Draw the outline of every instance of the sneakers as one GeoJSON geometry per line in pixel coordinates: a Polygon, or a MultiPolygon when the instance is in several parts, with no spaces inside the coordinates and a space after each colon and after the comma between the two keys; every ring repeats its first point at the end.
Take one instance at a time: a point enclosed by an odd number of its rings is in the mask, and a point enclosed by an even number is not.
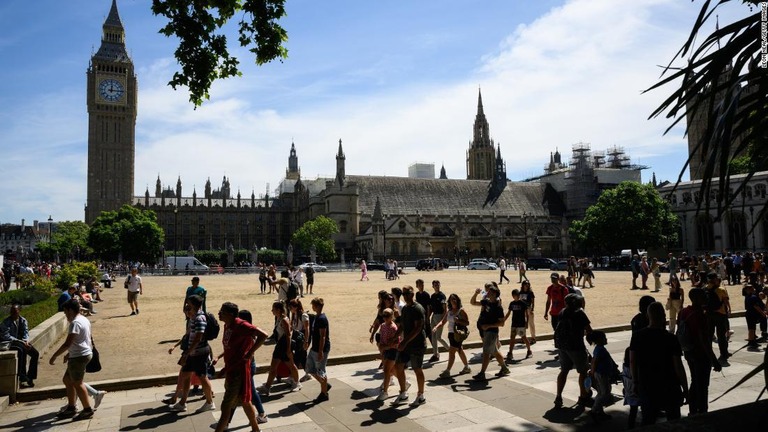
{"type": "Polygon", "coordinates": [[[412,407],[415,407],[423,404],[426,403],[426,400],[423,394],[419,394],[409,405],[412,407]]]}
{"type": "Polygon", "coordinates": [[[509,352],[506,357],[505,359],[507,363],[512,363],[514,362],[514,358],[512,352],[509,352]]]}
{"type": "Polygon", "coordinates": [[[478,381],[485,381],[487,380],[484,372],[479,372],[479,373],[473,376],[472,377],[473,380],[478,381]]]}
{"type": "Polygon", "coordinates": [[[407,392],[401,392],[395,399],[391,404],[392,405],[399,405],[403,404],[407,402],[409,397],[408,396],[407,392]]]}
{"type": "Polygon", "coordinates": [[[500,377],[506,376],[510,374],[510,372],[509,368],[505,367],[501,369],[495,375],[495,376],[500,377]]]}
{"type": "Polygon", "coordinates": [[[76,407],[74,406],[67,405],[60,409],[59,411],[56,415],[57,418],[61,419],[66,418],[70,418],[74,417],[77,413],[76,407]]]}
{"type": "Polygon", "coordinates": [[[437,376],[440,378],[450,378],[451,376],[450,371],[448,370],[444,370],[437,376]]]}
{"type": "Polygon", "coordinates": [[[169,410],[173,412],[183,412],[187,410],[186,404],[179,402],[169,406],[169,410]]]}
{"type": "Polygon", "coordinates": [[[379,401],[383,401],[389,398],[388,392],[384,391],[381,391],[379,395],[377,396],[376,400],[379,401]]]}
{"type": "Polygon", "coordinates": [[[588,407],[589,407],[593,406],[595,401],[592,397],[587,396],[585,397],[579,397],[577,404],[581,406],[588,407]]]}
{"type": "Polygon", "coordinates": [[[212,411],[216,409],[214,402],[212,401],[211,403],[207,403],[209,402],[204,403],[200,409],[198,409],[199,412],[210,411],[212,411]]]}
{"type": "Polygon", "coordinates": [[[527,358],[531,358],[533,355],[531,350],[528,350],[526,354],[526,358],[525,356],[526,360],[527,358]]]}
{"type": "Polygon", "coordinates": [[[439,355],[432,355],[428,361],[428,362],[432,363],[434,362],[438,362],[440,359],[439,355]]]}
{"type": "Polygon", "coordinates": [[[329,400],[329,397],[327,393],[321,393],[314,399],[314,403],[317,404],[329,400]]]}
{"type": "Polygon", "coordinates": [[[261,385],[256,389],[260,394],[265,396],[269,396],[270,392],[270,388],[265,385],[261,385]]]}
{"type": "Polygon", "coordinates": [[[204,393],[202,389],[202,388],[195,386],[189,393],[190,396],[202,396],[204,393]]]}
{"type": "Polygon", "coordinates": [[[139,313],[139,309],[137,307],[136,311],[136,315],[140,314],[139,313]]]}
{"type": "Polygon", "coordinates": [[[78,413],[73,417],[73,421],[77,421],[89,419],[93,417],[94,413],[93,409],[89,408],[85,408],[78,413]]]}
{"type": "Polygon", "coordinates": [[[105,391],[98,391],[96,395],[95,394],[93,398],[94,400],[94,409],[98,409],[102,401],[104,396],[107,392],[105,391]]]}
{"type": "MultiPolygon", "coordinates": [[[[173,405],[176,403],[176,399],[172,397],[169,397],[162,400],[162,403],[166,405],[173,405]]],[[[96,406],[98,406],[97,404],[96,406]]],[[[95,397],[94,398],[95,400],[95,397]]]]}
{"type": "Polygon", "coordinates": [[[130,315],[132,316],[136,315],[136,312],[134,311],[132,311],[130,315]]]}
{"type": "Polygon", "coordinates": [[[301,390],[302,386],[299,382],[293,382],[291,385],[291,391],[297,391],[301,390]]]}
{"type": "Polygon", "coordinates": [[[557,408],[562,408],[563,404],[563,400],[561,396],[557,396],[554,401],[554,407],[557,408]]]}
{"type": "Polygon", "coordinates": [[[311,380],[312,378],[312,376],[308,374],[305,374],[305,375],[301,377],[299,381],[301,382],[305,382],[311,380]]]}
{"type": "Polygon", "coordinates": [[[263,424],[268,422],[268,419],[266,415],[257,415],[256,419],[258,424],[263,424]]]}
{"type": "Polygon", "coordinates": [[[529,338],[529,344],[531,345],[536,344],[536,339],[534,338],[529,338]]]}
{"type": "Polygon", "coordinates": [[[468,374],[471,373],[471,368],[467,365],[458,373],[462,375],[464,374],[468,374]]]}

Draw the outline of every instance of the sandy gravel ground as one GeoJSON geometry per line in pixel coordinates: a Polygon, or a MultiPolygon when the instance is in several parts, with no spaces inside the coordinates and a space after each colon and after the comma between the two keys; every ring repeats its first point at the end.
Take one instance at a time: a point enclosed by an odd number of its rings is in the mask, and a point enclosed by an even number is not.
{"type": "MultiPolygon", "coordinates": [[[[89,382],[177,372],[178,349],[172,356],[166,352],[184,333],[184,319],[181,311],[185,290],[190,284],[191,276],[148,276],[143,278],[144,295],[140,297],[140,315],[131,317],[121,280],[116,284],[117,288],[105,289],[102,297],[106,300],[96,305],[97,314],[91,317],[95,342],[100,351],[103,371],[85,377],[89,382]]],[[[415,285],[415,279],[425,279],[427,290],[431,291],[431,280],[441,280],[442,289],[446,294],[457,293],[465,303],[473,323],[480,311],[468,304],[475,289],[492,280],[498,280],[498,271],[473,271],[452,269],[436,272],[419,272],[406,268],[407,274],[396,281],[386,281],[383,271],[370,272],[370,281],[361,282],[359,272],[329,272],[316,274],[314,296],[324,297],[325,311],[329,318],[332,346],[331,357],[355,353],[368,353],[376,350],[369,342],[368,329],[375,316],[378,291],[396,286],[415,285]]],[[[659,293],[631,290],[631,273],[597,271],[595,287],[584,291],[587,303],[586,311],[595,327],[627,323],[636,312],[639,298],[645,294],[651,294],[664,304],[667,297],[666,284],[659,293]]],[[[230,301],[253,313],[255,323],[271,334],[273,319],[269,309],[276,295],[259,295],[257,275],[225,275],[201,276],[201,283],[208,291],[208,310],[216,313],[222,302],[230,301]]],[[[552,333],[550,325],[543,317],[546,287],[549,283],[550,271],[528,271],[536,297],[535,309],[537,334],[552,333]]],[[[40,361],[39,386],[58,385],[64,370],[60,360],[53,367],[48,364],[51,352],[44,352],[40,361]]],[[[517,271],[507,271],[512,283],[502,285],[502,299],[505,305],[511,298],[511,289],[519,288],[517,271]]],[[[743,310],[741,286],[728,287],[734,310],[743,310]]],[[[262,365],[269,361],[273,346],[267,345],[256,352],[257,364],[262,365]]],[[[221,353],[221,338],[211,342],[215,353],[221,353]]],[[[308,310],[311,296],[305,292],[304,306],[308,310]]],[[[473,331],[469,340],[478,340],[477,331],[473,331]]],[[[502,334],[508,336],[508,330],[502,334]]]]}

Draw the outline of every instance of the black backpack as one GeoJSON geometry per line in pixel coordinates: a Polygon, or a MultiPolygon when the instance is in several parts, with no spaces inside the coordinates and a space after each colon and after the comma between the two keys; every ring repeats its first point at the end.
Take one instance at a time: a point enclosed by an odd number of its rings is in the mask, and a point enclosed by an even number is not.
{"type": "Polygon", "coordinates": [[[722,307],[723,303],[717,293],[716,288],[706,289],[707,298],[707,302],[706,307],[707,312],[716,312],[722,307]]]}
{"type": "Polygon", "coordinates": [[[207,324],[204,333],[204,338],[207,342],[218,338],[220,330],[220,324],[212,313],[206,313],[206,318],[207,324]]]}
{"type": "Polygon", "coordinates": [[[574,345],[574,339],[576,338],[574,325],[570,315],[568,316],[563,316],[561,311],[561,318],[555,330],[554,337],[555,347],[559,349],[571,350],[572,349],[577,349],[580,347],[574,345]]]}
{"type": "Polygon", "coordinates": [[[297,282],[291,281],[289,284],[287,292],[287,300],[289,301],[298,297],[299,289],[297,282]]]}

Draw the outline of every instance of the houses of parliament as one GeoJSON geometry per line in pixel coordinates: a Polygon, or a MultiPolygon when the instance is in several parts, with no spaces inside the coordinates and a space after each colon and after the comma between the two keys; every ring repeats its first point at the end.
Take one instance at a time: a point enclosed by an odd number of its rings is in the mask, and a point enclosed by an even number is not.
{"type": "Polygon", "coordinates": [[[559,152],[553,154],[543,176],[519,182],[508,181],[500,147],[492,140],[480,93],[470,142],[466,153],[467,179],[449,179],[443,168],[439,178],[423,178],[357,175],[348,173],[343,141],[329,144],[329,160],[335,152],[335,176],[331,178],[303,179],[300,174],[299,153],[294,142],[288,150],[286,174],[274,196],[234,193],[228,177],[215,185],[209,180],[200,194],[184,186],[180,176],[172,187],[158,176],[154,189],[137,196],[133,192],[138,83],[133,64],[127,53],[124,29],[115,0],[104,23],[101,45],[92,57],[87,71],[88,145],[87,201],[84,220],[90,224],[103,211],[113,211],[126,204],[155,212],[159,224],[165,232],[165,250],[200,250],[268,248],[286,250],[294,231],[310,219],[323,215],[335,221],[339,229],[334,239],[338,255],[347,257],[413,259],[429,256],[453,257],[546,255],[559,257],[569,251],[568,222],[573,216],[568,207],[575,193],[585,195],[587,201],[596,200],[600,190],[627,179],[639,181],[639,168],[626,165],[611,167],[580,147],[571,164],[562,164],[559,152]],[[580,164],[582,171],[575,175],[574,164],[580,164]]]}

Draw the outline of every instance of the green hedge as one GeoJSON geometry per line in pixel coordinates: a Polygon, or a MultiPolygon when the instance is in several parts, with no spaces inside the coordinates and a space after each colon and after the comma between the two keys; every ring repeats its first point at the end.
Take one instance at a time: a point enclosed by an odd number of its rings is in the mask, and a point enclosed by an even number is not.
{"type": "MultiPolygon", "coordinates": [[[[22,306],[21,315],[25,317],[28,321],[30,330],[32,329],[54,315],[58,312],[57,297],[49,297],[48,299],[26,306],[22,306]]],[[[8,317],[8,313],[4,313],[0,320],[3,320],[8,317]]]]}

